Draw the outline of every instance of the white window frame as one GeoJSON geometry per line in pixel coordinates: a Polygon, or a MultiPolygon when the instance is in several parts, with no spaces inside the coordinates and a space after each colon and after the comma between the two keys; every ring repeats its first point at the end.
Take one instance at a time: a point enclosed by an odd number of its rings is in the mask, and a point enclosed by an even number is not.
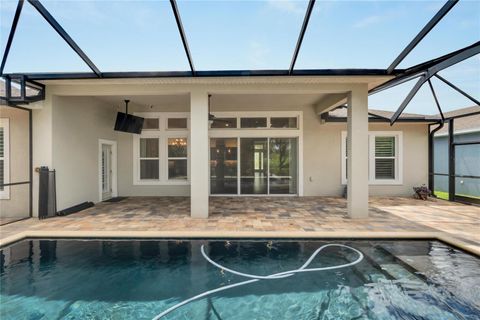
{"type": "Polygon", "coordinates": [[[169,116],[165,117],[163,117],[164,121],[164,127],[166,131],[172,131],[176,132],[187,131],[190,129],[190,123],[189,114],[187,113],[169,113],[169,116]],[[168,119],[183,119],[181,118],[186,118],[187,120],[187,128],[168,128],[168,119]]]}
{"type": "Polygon", "coordinates": [[[138,140],[138,180],[146,182],[147,181],[156,181],[161,179],[161,153],[162,155],[161,148],[161,140],[159,136],[142,135],[138,140]],[[141,179],[140,170],[140,164],[142,160],[158,160],[159,171],[159,175],[158,179],[141,179]],[[156,157],[142,157],[140,154],[140,140],[143,139],[155,139],[157,140],[158,148],[158,156],[156,157]]]}
{"type": "MultiPolygon", "coordinates": [[[[209,128],[209,164],[208,168],[209,196],[237,196],[241,197],[256,196],[278,197],[299,196],[303,196],[304,192],[303,155],[303,111],[249,111],[245,112],[213,112],[217,118],[237,118],[237,128],[209,128]],[[297,194],[267,194],[240,194],[240,181],[241,177],[240,170],[240,161],[241,157],[240,144],[240,138],[267,138],[268,143],[271,138],[297,138],[298,165],[297,170],[297,194]],[[237,194],[211,194],[210,191],[210,138],[237,138],[237,177],[238,181],[237,186],[237,194]],[[297,117],[297,128],[270,128],[270,117],[297,117]],[[240,128],[240,118],[247,117],[267,117],[267,127],[261,128],[240,128]]],[[[269,177],[269,165],[267,174],[269,177]]],[[[270,179],[267,179],[268,183],[270,179]]]]}
{"type": "MultiPolygon", "coordinates": [[[[369,185],[403,185],[403,131],[369,131],[368,135],[369,173],[369,185]],[[395,179],[375,179],[375,136],[388,137],[395,137],[395,179]]],[[[346,142],[347,135],[347,131],[341,131],[341,184],[346,186],[347,182],[346,171],[347,173],[346,162],[347,157],[346,152],[347,145],[346,142]]]]}
{"type": "MultiPolygon", "coordinates": [[[[168,136],[166,139],[166,145],[165,143],[167,160],[166,163],[166,177],[167,181],[172,182],[184,182],[189,180],[189,174],[188,176],[189,171],[188,166],[189,168],[189,146],[190,140],[188,136],[168,136]],[[187,156],[185,157],[170,157],[168,153],[168,139],[177,139],[175,138],[182,139],[186,139],[187,141],[187,156]],[[186,160],[187,162],[187,179],[169,178],[169,168],[168,164],[169,160],[186,160]]],[[[179,130],[177,129],[173,129],[177,131],[179,130]]]]}
{"type": "Polygon", "coordinates": [[[303,113],[298,111],[250,111],[246,112],[213,112],[216,118],[236,118],[236,128],[209,128],[209,130],[216,131],[220,131],[224,130],[233,131],[237,130],[242,131],[252,131],[250,130],[259,131],[273,131],[271,130],[280,131],[297,131],[302,130],[303,113]],[[285,117],[297,117],[297,128],[277,128],[271,127],[271,118],[282,118],[285,117]],[[266,127],[250,128],[241,128],[241,118],[266,118],[267,123],[266,127]]]}
{"type": "MultiPolygon", "coordinates": [[[[3,174],[4,176],[4,184],[10,183],[10,138],[9,133],[10,135],[9,124],[9,118],[0,118],[0,125],[3,129],[4,135],[4,154],[1,158],[4,162],[3,174]]],[[[0,192],[0,200],[10,200],[10,186],[5,186],[0,192]]]]}
{"type": "Polygon", "coordinates": [[[190,122],[190,117],[189,113],[183,112],[136,112],[135,115],[147,118],[159,118],[159,129],[154,129],[142,130],[141,135],[133,135],[133,185],[186,185],[190,184],[190,136],[189,132],[190,122]],[[187,138],[187,179],[168,179],[168,138],[187,138]],[[159,146],[159,179],[140,179],[140,138],[158,138],[159,146]],[[187,129],[168,129],[168,118],[187,118],[187,129]]]}
{"type": "MultiPolygon", "coordinates": [[[[159,115],[155,115],[153,116],[146,116],[143,118],[148,119],[158,119],[158,128],[142,128],[142,132],[145,131],[156,131],[160,130],[161,126],[161,119],[157,116],[159,115]]],[[[137,114],[136,112],[135,114],[137,114]]]]}

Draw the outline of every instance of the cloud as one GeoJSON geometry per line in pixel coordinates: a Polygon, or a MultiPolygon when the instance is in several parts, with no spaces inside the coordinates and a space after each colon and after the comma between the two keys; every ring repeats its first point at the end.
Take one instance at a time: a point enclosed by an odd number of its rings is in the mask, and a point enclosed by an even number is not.
{"type": "Polygon", "coordinates": [[[303,10],[301,4],[299,1],[291,0],[268,0],[268,4],[271,8],[285,12],[289,13],[300,14],[304,13],[304,8],[303,10]]]}
{"type": "Polygon", "coordinates": [[[383,11],[378,14],[372,14],[362,18],[353,24],[353,28],[365,28],[387,22],[398,21],[403,18],[409,15],[408,10],[405,10],[405,7],[401,6],[396,8],[393,10],[389,10],[383,11]]]}
{"type": "Polygon", "coordinates": [[[108,12],[101,6],[102,2],[90,1],[62,1],[56,0],[54,1],[44,1],[46,7],[57,20],[61,23],[64,21],[70,21],[76,23],[81,19],[84,22],[100,25],[107,23],[108,21],[112,19],[108,12]]]}
{"type": "Polygon", "coordinates": [[[372,16],[368,16],[356,22],[353,26],[355,28],[363,28],[380,23],[386,19],[386,17],[385,16],[375,15],[370,15],[372,16]]]}

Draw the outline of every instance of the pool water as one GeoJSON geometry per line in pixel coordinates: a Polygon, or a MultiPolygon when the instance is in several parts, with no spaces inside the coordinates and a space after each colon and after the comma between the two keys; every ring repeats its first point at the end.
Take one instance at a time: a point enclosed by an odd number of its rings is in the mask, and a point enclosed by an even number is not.
{"type": "Polygon", "coordinates": [[[208,319],[212,320],[243,319],[386,319],[480,319],[480,259],[436,241],[416,240],[375,241],[363,240],[308,240],[304,241],[276,240],[140,240],[26,240],[0,250],[0,319],[151,319],[188,299],[209,291],[247,281],[251,282],[202,296],[172,310],[160,319],[208,319]],[[232,273],[227,269],[251,275],[266,276],[300,268],[321,245],[339,244],[351,247],[331,246],[320,251],[306,268],[314,269],[356,264],[335,269],[292,273],[283,278],[255,279],[232,273]],[[222,266],[218,267],[208,261],[205,257],[222,266]]]}

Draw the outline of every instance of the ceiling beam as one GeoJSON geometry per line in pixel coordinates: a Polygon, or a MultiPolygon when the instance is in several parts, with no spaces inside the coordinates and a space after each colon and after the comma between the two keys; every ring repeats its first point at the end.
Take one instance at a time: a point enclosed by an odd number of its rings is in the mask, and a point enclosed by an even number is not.
{"type": "Polygon", "coordinates": [[[432,18],[415,37],[403,50],[396,58],[387,69],[389,74],[393,72],[393,71],[405,58],[422,40],[443,18],[458,2],[460,0],[447,0],[447,1],[432,18]]]}
{"type": "Polygon", "coordinates": [[[293,56],[291,62],[289,70],[289,74],[292,74],[294,69],[297,58],[302,44],[303,40],[309,21],[315,2],[315,0],[309,0],[309,1],[304,19],[299,36],[297,42],[293,56]]]}
{"type": "Polygon", "coordinates": [[[5,49],[0,67],[0,76],[3,76],[3,74],[6,63],[11,46],[15,33],[18,22],[20,17],[24,2],[24,0],[19,0],[17,6],[12,23],[12,24],[5,49]]]}
{"type": "Polygon", "coordinates": [[[170,0],[170,2],[175,18],[176,22],[181,38],[184,48],[189,64],[192,74],[193,75],[197,74],[196,73],[191,53],[189,47],[187,39],[182,22],[178,8],[176,1],[177,0],[170,0]]]}
{"type": "Polygon", "coordinates": [[[347,99],[347,93],[341,93],[337,94],[330,94],[326,96],[321,99],[314,105],[316,114],[320,114],[331,111],[340,105],[346,103],[347,99]]]}
{"type": "Polygon", "coordinates": [[[44,18],[54,29],[67,43],[80,57],[98,77],[101,77],[101,72],[76,43],[63,28],[40,2],[39,0],[27,0],[44,18]]]}

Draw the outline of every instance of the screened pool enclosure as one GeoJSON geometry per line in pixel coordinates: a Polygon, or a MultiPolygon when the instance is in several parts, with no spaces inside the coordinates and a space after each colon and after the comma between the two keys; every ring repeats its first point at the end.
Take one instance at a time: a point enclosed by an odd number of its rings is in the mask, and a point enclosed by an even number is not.
{"type": "MultiPolygon", "coordinates": [[[[369,89],[369,102],[396,112],[385,121],[395,124],[403,112],[439,113],[432,117],[431,136],[445,123],[453,124],[454,118],[443,117],[443,111],[462,106],[476,106],[471,115],[480,114],[480,2],[463,0],[398,2],[384,1],[143,1],[56,1],[21,0],[1,2],[1,34],[3,54],[0,69],[3,87],[1,101],[7,106],[24,108],[45,99],[45,84],[59,84],[63,81],[82,80],[237,78],[263,78],[270,79],[304,77],[356,77],[385,76],[386,80],[369,89]]],[[[258,137],[245,135],[209,137],[209,187],[211,195],[252,194],[297,194],[299,188],[298,175],[298,123],[295,117],[235,118],[223,117],[221,121],[214,122],[212,128],[219,130],[234,126],[251,130],[259,128],[288,128],[292,135],[258,137]]],[[[180,180],[187,178],[186,136],[177,136],[169,143],[167,153],[168,172],[159,171],[158,142],[146,140],[140,141],[139,177],[158,178],[164,175],[180,180]]],[[[478,173],[461,173],[462,168],[455,171],[455,148],[459,153],[465,142],[450,140],[448,171],[437,172],[434,168],[433,139],[430,144],[429,181],[431,190],[440,176],[448,180],[450,200],[459,200],[461,195],[455,195],[455,179],[463,178],[478,182],[478,173]]],[[[1,188],[14,187],[10,181],[2,180],[1,188]]],[[[24,183],[32,189],[32,179],[29,173],[24,183]]],[[[387,155],[378,163],[390,163],[392,156],[387,155]]],[[[339,98],[331,104],[344,105],[345,101],[339,98]]],[[[33,166],[31,162],[25,172],[33,172],[33,166]]],[[[24,148],[31,152],[31,140],[24,148]]],[[[31,210],[32,195],[23,201],[30,203],[31,210]]],[[[31,125],[25,129],[32,134],[31,125]]],[[[388,176],[391,172],[379,172],[388,176]]],[[[468,141],[472,145],[479,141],[468,141]]]]}

